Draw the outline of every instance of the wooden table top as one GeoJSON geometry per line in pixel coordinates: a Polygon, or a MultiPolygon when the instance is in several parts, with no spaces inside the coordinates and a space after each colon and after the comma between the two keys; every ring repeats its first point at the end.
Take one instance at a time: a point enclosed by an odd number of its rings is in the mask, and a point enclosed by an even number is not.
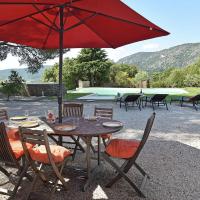
{"type": "MultiPolygon", "coordinates": [[[[120,121],[104,119],[92,120],[88,120],[83,118],[79,118],[77,124],[79,125],[74,129],[76,130],[68,131],[59,131],[54,128],[60,124],[57,122],[53,124],[47,122],[46,119],[42,118],[43,121],[48,124],[54,132],[49,134],[56,135],[69,136],[71,135],[87,137],[96,137],[104,134],[117,132],[122,129],[123,125],[123,123],[121,127],[107,127],[103,126],[103,122],[118,122],[120,121]]],[[[71,118],[63,118],[62,126],[63,125],[72,125],[73,123],[73,119],[71,118]]]]}

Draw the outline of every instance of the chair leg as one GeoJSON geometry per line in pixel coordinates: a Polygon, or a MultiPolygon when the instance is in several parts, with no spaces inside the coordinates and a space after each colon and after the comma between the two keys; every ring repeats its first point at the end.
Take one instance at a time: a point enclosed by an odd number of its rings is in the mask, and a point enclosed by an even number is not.
{"type": "Polygon", "coordinates": [[[78,146],[82,152],[86,152],[85,151],[83,147],[80,143],[80,141],[79,143],[80,138],[78,135],[77,140],[74,136],[70,136],[71,138],[75,143],[74,152],[73,153],[72,160],[76,159],[75,158],[76,153],[77,151],[78,146]]]}
{"type": "Polygon", "coordinates": [[[57,141],[55,137],[49,134],[48,136],[57,144],[60,142],[58,140],[57,141]]]}
{"type": "Polygon", "coordinates": [[[153,110],[155,110],[154,105],[153,101],[152,103],[151,101],[153,110]]]}
{"type": "Polygon", "coordinates": [[[197,112],[198,110],[195,102],[193,102],[193,107],[194,107],[197,112]]]}
{"type": "Polygon", "coordinates": [[[138,105],[140,112],[141,110],[141,101],[139,100],[138,105]]]}
{"type": "MultiPolygon", "coordinates": [[[[76,143],[75,146],[72,157],[73,162],[74,161],[76,153],[78,146],[76,143]]],[[[78,135],[77,140],[78,143],[80,138],[80,137],[78,135]]]]}
{"type": "Polygon", "coordinates": [[[150,177],[139,165],[135,162],[134,164],[136,168],[140,171],[143,176],[147,176],[148,180],[150,177]]]}
{"type": "MultiPolygon", "coordinates": [[[[4,189],[1,191],[0,189],[0,194],[8,195],[11,197],[8,199],[12,199],[15,198],[16,192],[17,194],[18,189],[21,184],[23,177],[25,177],[28,169],[28,164],[26,164],[21,171],[21,169],[19,169],[19,173],[16,174],[19,175],[19,178],[15,184],[13,181],[14,187],[14,189],[12,191],[4,189]]],[[[0,171],[10,179],[10,178],[11,172],[10,174],[7,170],[0,166],[0,171]]],[[[7,184],[9,182],[8,180],[7,184]]]]}
{"type": "Polygon", "coordinates": [[[56,166],[52,165],[54,171],[57,177],[61,182],[66,190],[68,189],[65,181],[62,175],[61,176],[64,167],[66,163],[66,160],[64,160],[61,166],[60,170],[58,170],[58,168],[56,166]]]}
{"type": "Polygon", "coordinates": [[[68,189],[66,185],[66,183],[64,179],[61,174],[62,174],[62,172],[66,163],[66,161],[64,161],[60,167],[60,169],[58,169],[58,171],[60,174],[62,178],[60,179],[57,175],[56,181],[50,195],[50,199],[51,199],[53,194],[54,194],[59,181],[60,180],[62,184],[65,188],[67,190],[68,189]]]}
{"type": "Polygon", "coordinates": [[[20,175],[19,179],[13,190],[11,198],[15,197],[16,193],[17,193],[18,189],[21,184],[23,177],[25,177],[26,171],[27,173],[28,167],[30,165],[26,164],[23,170],[20,175]]]}
{"type": "Polygon", "coordinates": [[[40,178],[44,183],[48,182],[46,177],[45,176],[41,171],[41,170],[43,166],[43,164],[40,164],[39,168],[36,167],[34,162],[33,160],[30,164],[35,174],[35,176],[33,180],[30,188],[28,194],[27,192],[26,200],[28,200],[32,191],[33,191],[37,182],[38,178],[40,178]]]}
{"type": "Polygon", "coordinates": [[[166,101],[165,102],[166,108],[168,111],[168,106],[166,101]]]}
{"type": "Polygon", "coordinates": [[[127,113],[127,107],[128,107],[127,103],[125,103],[125,108],[127,113]]]}
{"type": "Polygon", "coordinates": [[[105,148],[106,148],[107,144],[105,139],[103,137],[102,139],[103,143],[105,148]]]}
{"type": "MultiPolygon", "coordinates": [[[[123,177],[131,186],[141,197],[145,197],[145,196],[142,192],[128,177],[120,168],[121,167],[118,167],[116,163],[109,158],[109,156],[108,156],[104,153],[102,153],[102,155],[107,162],[113,167],[115,168],[121,177],[119,178],[123,177]]],[[[110,181],[114,183],[112,180],[110,181]]]]}
{"type": "Polygon", "coordinates": [[[10,176],[10,174],[7,170],[0,166],[0,171],[8,177],[10,176]]]}
{"type": "Polygon", "coordinates": [[[32,183],[28,193],[27,194],[25,200],[28,200],[32,191],[34,190],[36,184],[39,177],[39,176],[38,172],[37,175],[36,173],[32,183]]]}
{"type": "Polygon", "coordinates": [[[100,165],[100,159],[101,145],[101,136],[98,136],[97,140],[98,138],[98,165],[100,165]]]}

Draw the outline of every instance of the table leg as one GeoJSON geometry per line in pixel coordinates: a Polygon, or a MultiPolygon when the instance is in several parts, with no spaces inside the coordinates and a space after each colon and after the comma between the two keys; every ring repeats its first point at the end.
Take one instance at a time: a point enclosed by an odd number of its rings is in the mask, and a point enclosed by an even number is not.
{"type": "Polygon", "coordinates": [[[89,137],[85,137],[86,147],[86,154],[87,170],[87,180],[84,186],[83,187],[83,191],[87,191],[86,190],[89,185],[91,181],[91,161],[90,156],[91,140],[93,138],[89,137]]]}
{"type": "Polygon", "coordinates": [[[63,144],[63,137],[59,135],[58,139],[58,143],[61,147],[63,144]]]}
{"type": "Polygon", "coordinates": [[[101,148],[101,136],[98,136],[98,165],[100,165],[101,160],[100,156],[101,148]]]}

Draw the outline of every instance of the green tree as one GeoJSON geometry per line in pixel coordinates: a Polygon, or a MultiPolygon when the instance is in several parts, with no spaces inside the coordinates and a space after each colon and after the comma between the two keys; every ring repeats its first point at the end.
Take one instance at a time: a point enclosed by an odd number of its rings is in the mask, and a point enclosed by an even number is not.
{"type": "Polygon", "coordinates": [[[184,82],[184,86],[187,87],[200,87],[200,74],[192,74],[194,75],[190,74],[186,74],[184,82]]]}
{"type": "MultiPolygon", "coordinates": [[[[123,73],[120,72],[123,72],[127,74],[125,75],[124,73],[124,78],[126,77],[128,79],[133,79],[137,73],[138,72],[137,67],[133,65],[123,64],[113,64],[110,68],[110,80],[113,85],[121,85],[121,81],[119,80],[119,76],[122,76],[123,73]]],[[[130,84],[130,80],[125,80],[123,81],[127,83],[127,85],[122,84],[127,87],[130,87],[130,85],[132,86],[132,80],[130,84]]]]}
{"type": "Polygon", "coordinates": [[[122,87],[132,87],[133,85],[132,79],[133,81],[133,79],[129,77],[128,73],[126,72],[120,71],[116,74],[115,79],[117,86],[122,87]]]}
{"type": "Polygon", "coordinates": [[[138,83],[142,81],[148,80],[148,73],[145,71],[139,71],[135,76],[134,80],[137,84],[138,83]]]}
{"type": "Polygon", "coordinates": [[[20,94],[24,88],[24,81],[20,75],[19,77],[19,75],[16,71],[12,70],[10,75],[7,80],[1,83],[2,87],[1,90],[6,96],[7,94],[7,99],[9,102],[10,96],[18,94],[20,94]]]}
{"type": "Polygon", "coordinates": [[[185,76],[184,71],[181,69],[176,68],[176,69],[173,70],[169,76],[165,79],[166,85],[168,87],[182,87],[184,86],[184,82],[185,76]]]}
{"type": "Polygon", "coordinates": [[[58,80],[58,64],[54,64],[53,66],[47,69],[45,69],[43,76],[42,74],[42,79],[46,82],[57,82],[58,80]]]}
{"type": "Polygon", "coordinates": [[[151,87],[172,87],[168,84],[170,84],[169,79],[167,82],[167,78],[173,73],[173,70],[177,69],[175,68],[170,68],[166,70],[161,72],[155,72],[151,75],[150,80],[151,78],[151,87]]]}
{"type": "MultiPolygon", "coordinates": [[[[9,54],[16,56],[19,58],[19,63],[22,64],[26,64],[28,67],[28,72],[33,73],[35,73],[43,66],[44,62],[48,60],[48,59],[52,59],[56,58],[59,54],[59,51],[57,50],[45,50],[28,47],[21,45],[16,45],[11,43],[5,42],[0,42],[0,59],[1,61],[6,59],[9,54]]],[[[65,53],[69,51],[69,49],[65,49],[64,52],[65,53]]]]}
{"type": "Polygon", "coordinates": [[[111,64],[111,62],[109,62],[105,50],[96,48],[85,48],[83,49],[82,49],[76,60],[76,68],[79,69],[80,74],[81,76],[79,77],[83,80],[89,80],[91,86],[101,86],[103,83],[108,82],[109,78],[109,72],[111,64]]]}

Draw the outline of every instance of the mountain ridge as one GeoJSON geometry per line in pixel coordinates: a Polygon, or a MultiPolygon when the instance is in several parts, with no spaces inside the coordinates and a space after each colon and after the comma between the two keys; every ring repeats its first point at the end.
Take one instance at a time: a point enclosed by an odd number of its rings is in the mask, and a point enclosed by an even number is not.
{"type": "Polygon", "coordinates": [[[185,43],[187,44],[183,44],[175,46],[169,48],[154,52],[140,52],[127,56],[123,58],[119,59],[117,63],[131,64],[135,65],[139,67],[139,69],[151,72],[154,71],[162,71],[171,67],[185,67],[196,62],[200,59],[200,43],[185,43]]]}
{"type": "Polygon", "coordinates": [[[18,72],[20,76],[22,76],[23,79],[29,82],[33,82],[38,81],[36,82],[41,82],[42,76],[42,75],[47,68],[52,67],[49,65],[44,65],[39,71],[38,73],[32,74],[27,72],[27,68],[20,68],[8,69],[4,69],[0,70],[0,81],[2,81],[7,80],[9,75],[10,75],[10,71],[13,70],[18,72]]]}

